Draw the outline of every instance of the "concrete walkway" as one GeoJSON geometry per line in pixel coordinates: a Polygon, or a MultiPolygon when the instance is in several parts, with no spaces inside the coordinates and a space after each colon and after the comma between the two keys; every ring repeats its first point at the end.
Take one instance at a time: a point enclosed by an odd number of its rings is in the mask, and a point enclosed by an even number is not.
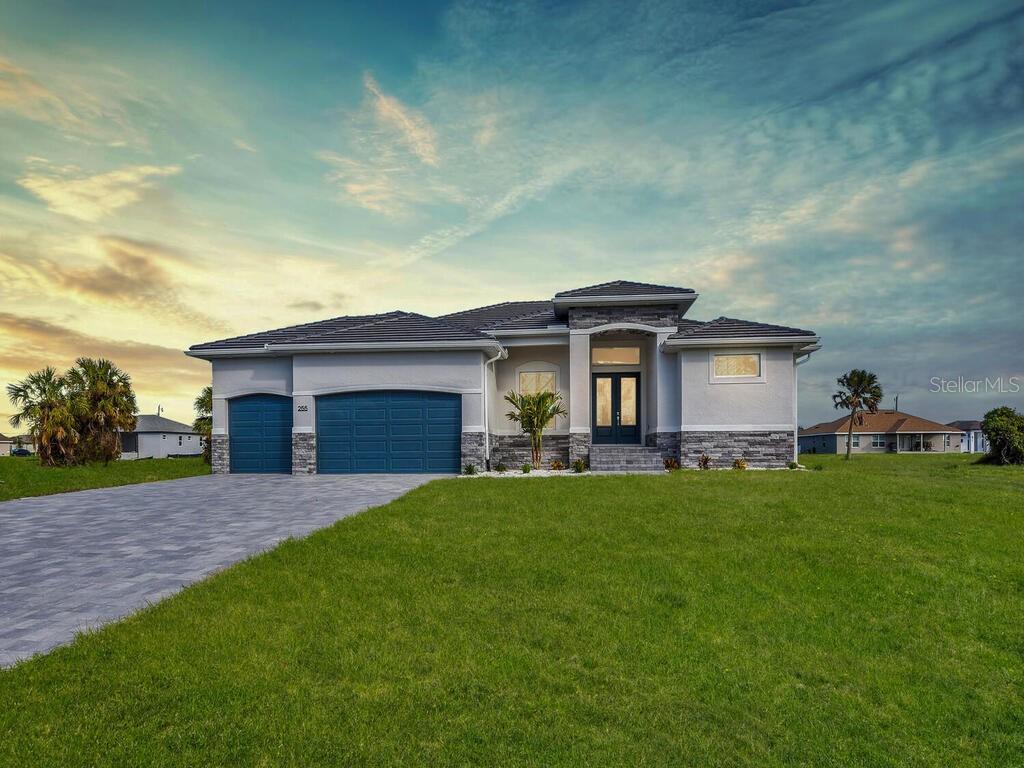
{"type": "Polygon", "coordinates": [[[301,536],[370,507],[383,504],[436,477],[427,475],[350,475],[344,476],[216,475],[77,492],[0,503],[0,667],[72,640],[76,631],[122,617],[247,556],[271,548],[284,538],[301,536]]]}

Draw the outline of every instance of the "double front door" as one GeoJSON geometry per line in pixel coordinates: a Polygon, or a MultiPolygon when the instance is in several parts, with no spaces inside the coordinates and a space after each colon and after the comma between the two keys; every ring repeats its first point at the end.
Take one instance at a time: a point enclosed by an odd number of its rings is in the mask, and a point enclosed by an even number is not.
{"type": "Polygon", "coordinates": [[[592,394],[592,441],[597,444],[639,443],[641,438],[640,417],[640,379],[638,373],[593,373],[592,394]]]}

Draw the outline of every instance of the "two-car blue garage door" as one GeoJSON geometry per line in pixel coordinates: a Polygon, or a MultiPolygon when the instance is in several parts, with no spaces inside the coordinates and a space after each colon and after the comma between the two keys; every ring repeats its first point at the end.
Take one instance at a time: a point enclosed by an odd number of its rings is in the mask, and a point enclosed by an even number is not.
{"type": "Polygon", "coordinates": [[[318,473],[377,473],[458,472],[460,468],[461,396],[453,393],[402,391],[368,391],[336,394],[318,397],[316,405],[318,473]]]}

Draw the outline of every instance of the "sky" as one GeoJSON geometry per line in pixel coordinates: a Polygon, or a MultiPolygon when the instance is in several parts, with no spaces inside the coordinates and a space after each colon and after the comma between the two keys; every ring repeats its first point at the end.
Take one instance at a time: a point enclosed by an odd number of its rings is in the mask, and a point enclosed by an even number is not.
{"type": "Polygon", "coordinates": [[[133,376],[141,411],[191,421],[191,399],[210,379],[209,364],[181,354],[192,343],[334,316],[401,309],[435,314],[507,300],[548,298],[556,291],[620,278],[691,287],[702,295],[688,316],[706,320],[722,315],[813,329],[824,345],[800,370],[801,425],[838,417],[829,400],[839,374],[856,366],[873,370],[905,411],[944,422],[978,418],[997,404],[1024,405],[1024,4],[993,2],[774,2],[388,3],[103,3],[0,0],[0,385],[46,365],[67,366],[79,355],[110,357],[133,376]]]}

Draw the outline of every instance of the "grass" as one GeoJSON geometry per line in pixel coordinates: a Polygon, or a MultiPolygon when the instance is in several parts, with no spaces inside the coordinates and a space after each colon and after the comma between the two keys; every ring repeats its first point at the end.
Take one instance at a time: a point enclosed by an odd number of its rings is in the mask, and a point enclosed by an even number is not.
{"type": "Polygon", "coordinates": [[[105,465],[100,463],[71,467],[42,467],[36,457],[20,457],[6,456],[0,458],[0,501],[24,497],[39,496],[78,490],[124,485],[185,477],[209,473],[209,468],[199,456],[177,459],[144,459],[129,461],[116,461],[105,465]]]}
{"type": "Polygon", "coordinates": [[[0,674],[0,765],[733,765],[987,766],[1024,765],[1024,472],[969,463],[969,457],[857,457],[807,457],[815,472],[682,472],[669,475],[538,479],[512,484],[495,479],[434,481],[398,500],[233,567],[137,615],[0,674]]]}

